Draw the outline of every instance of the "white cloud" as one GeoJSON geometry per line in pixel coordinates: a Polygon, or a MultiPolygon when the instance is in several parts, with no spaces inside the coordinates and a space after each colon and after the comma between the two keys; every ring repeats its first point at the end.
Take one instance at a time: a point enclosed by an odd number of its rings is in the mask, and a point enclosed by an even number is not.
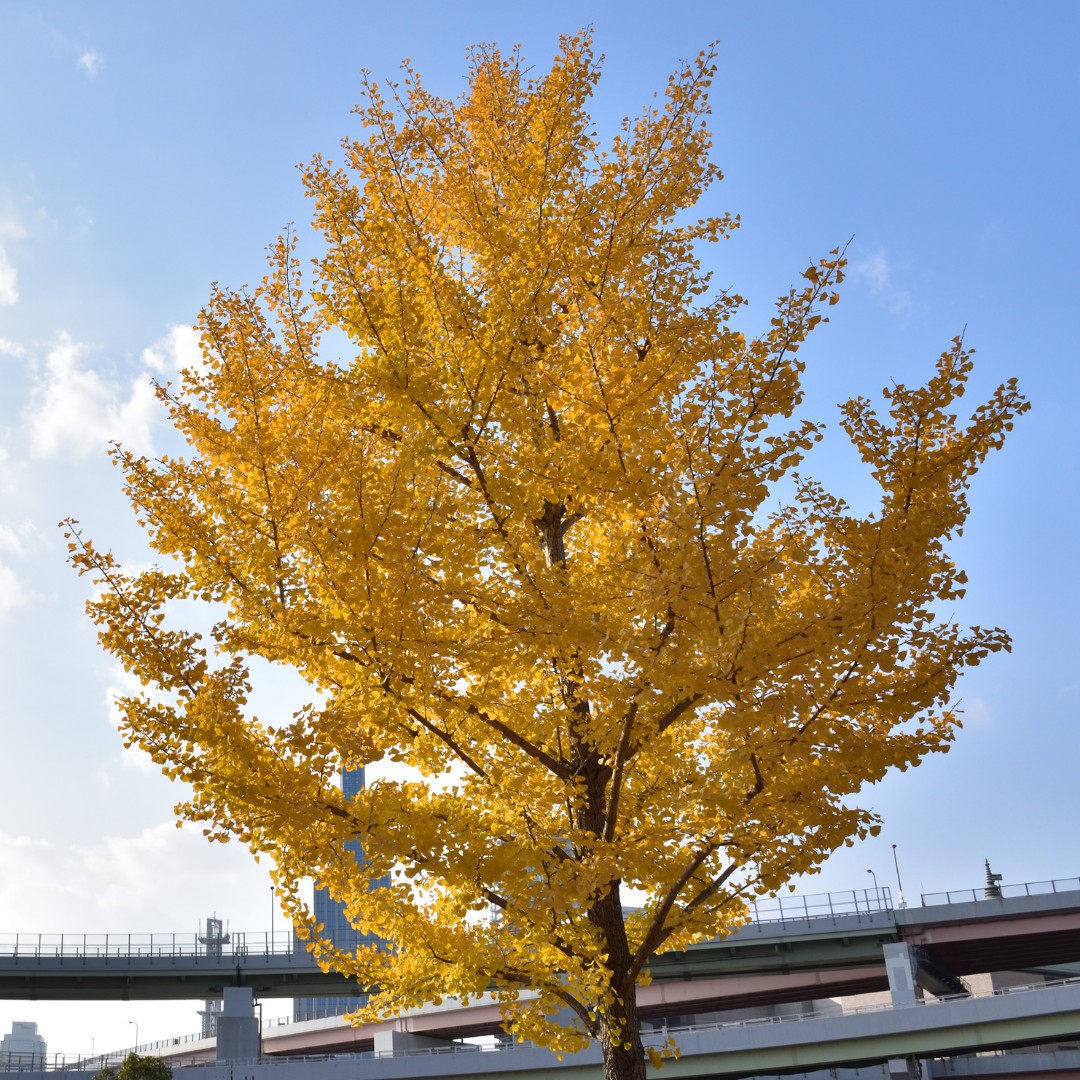
{"type": "Polygon", "coordinates": [[[77,60],[77,66],[83,69],[89,77],[94,78],[104,63],[103,54],[91,49],[84,52],[77,60]]]}
{"type": "Polygon", "coordinates": [[[912,298],[909,292],[896,287],[893,280],[894,269],[883,248],[852,265],[852,273],[867,284],[871,293],[882,298],[891,312],[896,315],[906,314],[912,306],[912,298]]]}
{"type": "Polygon", "coordinates": [[[962,713],[963,721],[967,724],[978,726],[988,726],[994,723],[993,714],[987,702],[979,697],[972,697],[966,701],[958,711],[962,713]]]}
{"type": "Polygon", "coordinates": [[[19,557],[25,556],[33,543],[39,539],[41,534],[31,521],[27,518],[20,526],[16,527],[0,524],[0,551],[19,557]]]}
{"type": "Polygon", "coordinates": [[[25,605],[30,598],[29,593],[14,570],[0,562],[0,622],[4,622],[15,609],[25,605]]]}
{"type": "MultiPolygon", "coordinates": [[[[4,562],[0,562],[0,624],[5,623],[13,611],[26,605],[35,595],[25,585],[19,574],[4,562]]],[[[40,536],[32,522],[27,520],[17,527],[0,524],[0,553],[18,558],[24,558],[40,536]]]]}
{"type": "Polygon", "coordinates": [[[4,338],[0,338],[0,355],[5,355],[15,357],[23,357],[27,355],[26,349],[18,343],[4,338]]]}
{"type": "Polygon", "coordinates": [[[15,215],[11,211],[6,211],[0,215],[0,239],[21,239],[26,237],[27,233],[25,228],[15,215]]]}
{"type": "Polygon", "coordinates": [[[84,363],[91,348],[62,333],[46,356],[44,371],[34,389],[24,415],[29,430],[30,454],[36,458],[51,458],[67,452],[82,456],[105,448],[110,441],[123,443],[125,447],[140,453],[153,453],[153,430],[164,419],[164,409],[155,396],[153,377],[167,377],[199,357],[196,334],[188,327],[172,327],[166,337],[143,352],[142,359],[147,368],[126,387],[108,379],[84,363]]]}
{"type": "Polygon", "coordinates": [[[188,326],[176,325],[171,327],[166,337],[145,349],[141,357],[143,364],[160,374],[168,377],[188,368],[197,368],[202,365],[202,356],[199,344],[199,338],[195,330],[188,326]]]}
{"type": "Polygon", "coordinates": [[[103,448],[111,441],[121,441],[136,451],[147,452],[152,449],[151,429],[159,411],[150,380],[142,376],[131,383],[129,396],[124,400],[120,386],[101,377],[94,369],[83,367],[83,359],[90,350],[88,346],[75,342],[66,334],[61,334],[46,358],[44,375],[33,389],[30,402],[23,414],[29,427],[31,456],[38,458],[57,457],[64,449],[81,456],[103,448]]]}
{"type": "Polygon", "coordinates": [[[17,280],[17,274],[16,270],[9,261],[4,247],[0,244],[0,306],[9,306],[14,304],[18,301],[17,280]]]}
{"type": "MultiPolygon", "coordinates": [[[[117,729],[121,721],[118,698],[137,695],[144,689],[139,679],[126,671],[119,665],[115,665],[112,672],[114,683],[107,687],[105,696],[110,726],[117,729]]],[[[121,766],[144,776],[154,775],[160,773],[160,767],[153,762],[150,755],[137,746],[133,745],[121,750],[119,761],[121,766]]],[[[98,772],[98,780],[104,787],[111,787],[117,778],[106,767],[98,772]]]]}
{"type": "Polygon", "coordinates": [[[248,894],[256,883],[260,895],[268,884],[266,867],[256,865],[248,851],[237,844],[209,845],[198,828],[177,829],[171,820],[128,837],[111,836],[89,846],[62,846],[43,840],[0,832],[0,924],[6,932],[143,932],[193,929],[198,919],[216,910],[232,917],[234,927],[241,918],[249,929],[259,929],[248,894]],[[171,883],[168,889],[160,888],[163,881],[171,883]]]}

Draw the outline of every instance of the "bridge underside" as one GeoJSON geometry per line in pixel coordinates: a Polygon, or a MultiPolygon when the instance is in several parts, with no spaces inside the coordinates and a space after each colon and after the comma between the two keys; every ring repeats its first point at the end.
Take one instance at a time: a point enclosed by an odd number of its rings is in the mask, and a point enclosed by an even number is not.
{"type": "Polygon", "coordinates": [[[184,1000],[221,998],[224,987],[249,986],[262,998],[319,997],[349,996],[357,993],[356,983],[334,973],[324,973],[319,970],[287,971],[266,971],[248,967],[179,969],[162,966],[156,969],[130,968],[80,971],[75,961],[64,967],[54,967],[27,961],[26,967],[0,970],[0,999],[45,1000],[184,1000]]]}

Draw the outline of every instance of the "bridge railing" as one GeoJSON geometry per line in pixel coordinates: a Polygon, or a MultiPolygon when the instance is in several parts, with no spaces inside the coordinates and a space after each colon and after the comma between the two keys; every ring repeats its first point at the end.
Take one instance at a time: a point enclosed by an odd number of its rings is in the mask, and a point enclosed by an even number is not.
{"type": "MultiPolygon", "coordinates": [[[[1080,878],[1070,878],[997,886],[1002,897],[1008,898],[1026,896],[1036,896],[1080,890],[1080,878]]],[[[923,906],[930,906],[966,903],[987,899],[987,888],[977,888],[925,894],[921,894],[921,902],[923,906]]]]}
{"type": "MultiPolygon", "coordinates": [[[[198,933],[95,934],[0,934],[0,957],[117,959],[199,957],[232,961],[248,957],[307,955],[306,942],[300,940],[289,930],[276,932],[231,932],[226,940],[209,944],[198,933]]],[[[758,899],[749,906],[753,923],[782,922],[892,911],[892,901],[889,887],[805,895],[797,894],[758,899]]]]}
{"type": "Polygon", "coordinates": [[[2,1052],[0,1056],[0,1073],[6,1073],[60,1071],[92,1071],[97,1072],[108,1066],[117,1069],[123,1062],[125,1055],[109,1054],[90,1056],[62,1054],[38,1054],[11,1052],[2,1052]]]}
{"type": "Polygon", "coordinates": [[[200,957],[210,959],[235,959],[252,956],[281,956],[307,952],[306,943],[297,941],[291,931],[278,932],[230,933],[228,941],[207,945],[198,934],[153,933],[139,934],[0,934],[0,957],[108,958],[200,957]]]}
{"type": "Polygon", "coordinates": [[[876,889],[852,890],[844,892],[813,894],[795,894],[760,899],[750,905],[753,923],[780,922],[892,911],[891,891],[887,886],[876,889]]]}

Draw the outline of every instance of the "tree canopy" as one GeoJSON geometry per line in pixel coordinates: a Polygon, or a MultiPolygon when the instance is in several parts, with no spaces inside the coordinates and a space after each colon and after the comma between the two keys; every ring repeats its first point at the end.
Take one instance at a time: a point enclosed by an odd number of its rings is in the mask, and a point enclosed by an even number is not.
{"type": "Polygon", "coordinates": [[[824,429],[800,417],[803,342],[837,298],[846,260],[838,249],[805,270],[757,338],[731,325],[743,298],[715,288],[699,261],[700,245],[727,237],[739,219],[692,215],[703,192],[719,178],[706,122],[713,57],[704,53],[672,75],[664,96],[602,144],[586,108],[601,71],[587,35],[566,38],[548,74],[532,76],[519,55],[476,47],[460,100],[430,94],[413,71],[387,91],[365,80],[361,136],[344,141],[341,165],[316,156],[303,175],[325,245],[306,286],[291,233],[271,245],[269,275],[251,292],[216,288],[200,318],[204,363],[159,392],[191,451],[154,462],[117,447],[128,496],[165,566],[130,575],[71,526],[73,562],[103,585],[89,606],[103,643],[148,690],[122,699],[123,734],[192,790],[178,813],[273,859],[276,884],[298,926],[311,924],[300,886],[313,875],[375,941],[349,956],[313,932],[318,957],[376,990],[364,1015],[381,1016],[429,1000],[494,993],[514,1033],[563,1050],[600,1039],[609,1078],[645,1075],[635,1000],[653,955],[726,932],[746,920],[747,905],[879,826],[854,798],[862,786],[947,748],[959,721],[948,705],[959,671],[1010,643],[1002,629],[965,628],[933,611],[962,597],[965,578],[943,547],[965,525],[969,479],[1026,407],[1012,379],[960,424],[953,411],[972,369],[971,352],[955,339],[924,386],[886,388],[884,418],[862,397],[841,406],[841,425],[881,489],[877,509],[862,516],[797,469],[824,429]],[[248,707],[250,656],[295,668],[312,687],[312,704],[291,716],[254,717],[248,707]],[[347,800],[335,776],[383,760],[402,766],[347,800]],[[173,623],[177,600],[202,603],[217,618],[210,641],[173,623]]]}
{"type": "Polygon", "coordinates": [[[95,1075],[93,1080],[172,1080],[172,1070],[162,1059],[151,1056],[141,1056],[132,1051],[126,1057],[117,1070],[107,1065],[95,1075]]]}

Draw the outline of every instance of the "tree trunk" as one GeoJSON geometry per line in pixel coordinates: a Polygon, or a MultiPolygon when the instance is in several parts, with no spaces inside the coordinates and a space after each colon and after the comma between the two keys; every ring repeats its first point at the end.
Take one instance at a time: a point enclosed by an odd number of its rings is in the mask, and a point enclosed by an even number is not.
{"type": "Polygon", "coordinates": [[[645,1080],[646,1062],[636,1005],[636,987],[630,991],[625,1002],[615,1001],[601,1029],[601,1039],[605,1080],[645,1080]],[[609,1024],[617,1030],[621,1028],[620,1036],[616,1038],[609,1024]]]}
{"type": "Polygon", "coordinates": [[[645,1080],[646,1059],[642,1042],[636,1000],[636,979],[626,984],[631,962],[621,903],[619,883],[614,881],[608,893],[589,910],[589,918],[603,933],[607,947],[611,985],[616,995],[600,1019],[605,1080],[645,1080]]]}

